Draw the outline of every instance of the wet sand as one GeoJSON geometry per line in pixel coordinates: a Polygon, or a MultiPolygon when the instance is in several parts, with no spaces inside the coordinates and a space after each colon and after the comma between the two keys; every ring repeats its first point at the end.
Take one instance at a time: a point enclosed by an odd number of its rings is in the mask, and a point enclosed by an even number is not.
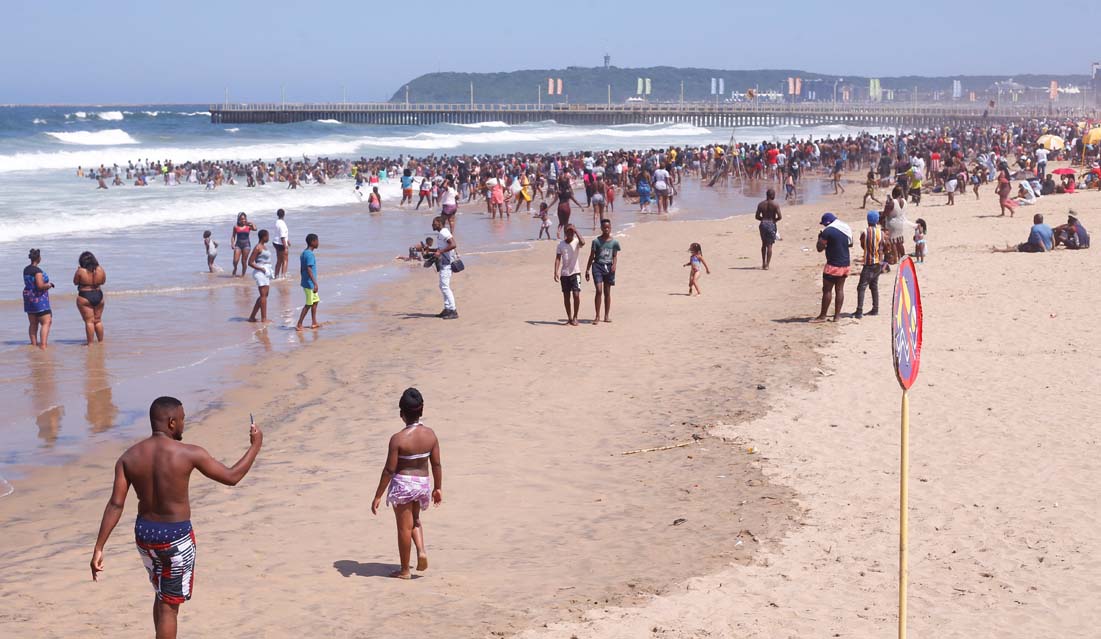
{"type": "MultiPolygon", "coordinates": [[[[57,285],[51,296],[54,315],[50,349],[41,354],[27,347],[27,327],[19,296],[0,303],[0,314],[11,319],[0,325],[0,401],[7,409],[0,419],[0,473],[12,480],[34,465],[68,463],[89,447],[111,440],[124,441],[143,432],[150,388],[188,396],[194,409],[215,405],[245,367],[272,352],[295,352],[304,342],[293,330],[303,299],[299,288],[297,258],[307,231],[320,234],[319,273],[324,285],[322,319],[330,324],[326,334],[348,335],[369,329],[369,317],[359,310],[364,301],[376,298],[375,286],[406,278],[419,270],[393,260],[430,234],[434,210],[399,209],[388,202],[382,214],[368,215],[363,204],[288,211],[292,248],[290,259],[291,280],[273,283],[269,297],[269,317],[274,325],[265,332],[246,321],[258,293],[252,277],[230,278],[232,253],[226,239],[233,213],[220,222],[163,223],[132,231],[99,234],[93,237],[61,235],[33,245],[42,250],[44,269],[57,285]],[[104,353],[93,357],[84,346],[84,330],[75,306],[71,279],[78,253],[93,250],[107,271],[104,353]],[[216,263],[226,271],[215,275],[206,274],[201,236],[204,229],[213,229],[222,246],[216,263]]],[[[489,220],[482,201],[462,205],[457,228],[463,237],[465,253],[525,249],[537,235],[538,223],[525,210],[506,222],[489,220]]],[[[685,184],[685,210],[675,210],[671,218],[718,218],[751,208],[760,186],[701,191],[695,184],[685,184]]],[[[26,248],[0,253],[0,272],[22,272],[26,248]]],[[[348,183],[308,187],[322,196],[351,189],[348,183]]],[[[621,208],[616,228],[637,223],[636,211],[621,208]]],[[[259,229],[273,227],[274,213],[254,217],[259,229]]],[[[576,221],[586,225],[592,215],[578,210],[576,221]]]]}

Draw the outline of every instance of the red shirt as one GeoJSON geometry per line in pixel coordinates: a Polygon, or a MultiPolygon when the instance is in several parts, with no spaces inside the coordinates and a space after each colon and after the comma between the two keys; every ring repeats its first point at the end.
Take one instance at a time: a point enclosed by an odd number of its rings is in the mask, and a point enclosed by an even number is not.
{"type": "Polygon", "coordinates": [[[772,149],[768,149],[766,153],[768,162],[771,166],[777,164],[777,159],[779,152],[777,149],[773,148],[772,149]]]}

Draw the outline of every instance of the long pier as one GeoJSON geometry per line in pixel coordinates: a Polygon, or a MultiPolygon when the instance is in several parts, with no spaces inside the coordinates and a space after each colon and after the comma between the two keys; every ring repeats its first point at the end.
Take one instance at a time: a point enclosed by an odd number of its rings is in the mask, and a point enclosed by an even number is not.
{"type": "Polygon", "coordinates": [[[469,124],[498,121],[509,125],[552,120],[560,124],[589,125],[652,124],[669,122],[718,127],[839,124],[874,127],[917,127],[1015,121],[1053,116],[1048,109],[1039,107],[986,109],[959,105],[899,105],[807,102],[786,104],[745,103],[517,104],[358,103],[224,104],[210,106],[211,120],[214,124],[281,123],[326,120],[358,124],[399,125],[469,124]]]}

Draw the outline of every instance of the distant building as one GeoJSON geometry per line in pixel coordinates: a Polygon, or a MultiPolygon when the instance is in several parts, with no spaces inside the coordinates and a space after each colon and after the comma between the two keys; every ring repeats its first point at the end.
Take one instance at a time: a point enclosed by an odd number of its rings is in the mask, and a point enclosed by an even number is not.
{"type": "Polygon", "coordinates": [[[605,54],[603,57],[603,64],[605,69],[609,69],[611,65],[610,64],[611,59],[609,54],[605,54]]]}
{"type": "Polygon", "coordinates": [[[1092,64],[1091,86],[1095,103],[1101,106],[1101,62],[1096,62],[1092,64]]]}

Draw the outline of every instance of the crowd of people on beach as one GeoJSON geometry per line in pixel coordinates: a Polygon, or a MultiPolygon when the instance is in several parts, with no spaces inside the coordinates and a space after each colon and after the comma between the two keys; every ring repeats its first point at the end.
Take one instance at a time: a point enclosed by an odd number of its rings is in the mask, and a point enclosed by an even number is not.
{"type": "MultiPolygon", "coordinates": [[[[248,185],[286,184],[287,189],[351,178],[358,194],[367,187],[369,212],[382,211],[378,185],[395,177],[402,185],[400,208],[416,211],[425,203],[433,213],[432,234],[400,258],[436,268],[443,307],[437,317],[458,319],[452,276],[464,270],[455,228],[459,207],[480,201],[490,219],[508,220],[521,210],[539,219],[539,237],[550,239],[550,210],[558,217],[553,279],[560,284],[567,326],[579,326],[581,279],[594,282],[594,326],[609,322],[621,246],[611,220],[616,200],[634,203],[643,212],[668,213],[686,177],[710,186],[744,180],[767,182],[767,193],[755,212],[761,244],[761,269],[770,270],[783,216],[774,186],[783,184],[786,202],[797,197],[800,182],[812,175],[830,180],[839,194],[844,192],[844,172],[856,172],[866,188],[862,210],[870,199],[882,208],[865,212],[867,226],[858,234],[832,211],[821,214],[816,250],[824,254],[820,312],[811,321],[840,320],[855,245],[862,249],[855,319],[880,314],[878,277],[909,255],[920,264],[927,255],[928,224],[923,217],[910,222],[907,216],[934,195],[946,196],[948,206],[970,186],[977,199],[982,185],[996,182],[1001,215],[1045,197],[1101,186],[1096,152],[1081,144],[1083,129],[1077,122],[1033,121],[1022,125],[946,128],[893,135],[863,135],[834,140],[716,144],[687,148],[411,158],[339,159],[263,162],[147,162],[89,170],[87,177],[148,183],[151,174],[167,184],[192,183],[218,189],[243,177],[248,185]],[[592,209],[595,236],[587,240],[572,218],[573,208],[592,209]],[[1046,165],[1058,158],[1078,166],[1056,182],[1046,165]],[[1071,142],[1048,150],[1040,136],[1057,134],[1071,142]],[[1016,180],[1021,199],[1009,197],[1006,187],[1016,180]],[[866,293],[872,302],[864,313],[866,293]]],[[[154,620],[159,636],[174,636],[179,605],[190,599],[196,549],[187,494],[188,476],[195,469],[218,482],[233,486],[247,474],[261,448],[264,433],[253,423],[249,448],[237,463],[227,468],[199,447],[182,445],[185,416],[181,401],[161,396],[150,407],[151,436],[122,454],[90,563],[94,580],[104,568],[103,547],[119,520],[131,485],[141,496],[134,537],[156,592],[154,620]]],[[[420,511],[442,501],[442,466],[437,435],[421,422],[425,402],[419,391],[410,387],[397,402],[404,427],[391,438],[371,510],[377,514],[383,499],[395,509],[400,566],[392,576],[405,579],[428,566],[420,511]]],[[[273,281],[290,277],[288,266],[292,242],[285,209],[277,210],[270,231],[239,213],[229,230],[234,278],[250,272],[259,290],[249,321],[268,323],[267,296],[273,281]]],[[[42,252],[32,248],[24,275],[24,304],[32,346],[46,347],[52,321],[49,293],[54,285],[41,267],[42,252]]],[[[91,252],[82,252],[73,279],[89,345],[104,338],[102,319],[106,273],[91,252]]],[[[1090,239],[1078,213],[1071,209],[1066,224],[1051,228],[1038,213],[1026,242],[997,251],[1030,252],[1089,248],[1090,239]]],[[[296,329],[319,328],[318,234],[307,233],[299,257],[299,284],[305,294],[296,329]]],[[[701,295],[700,278],[711,270],[699,242],[688,246],[688,295],[701,295]]],[[[209,229],[202,235],[207,269],[216,273],[219,243],[209,229]]]]}
{"type": "MultiPolygon", "coordinates": [[[[508,220],[521,210],[539,220],[538,237],[548,239],[556,218],[555,239],[568,244],[583,240],[573,219],[574,207],[592,211],[592,231],[611,223],[617,200],[637,206],[640,212],[667,213],[674,204],[683,178],[693,177],[710,186],[740,182],[770,182],[783,186],[785,203],[797,198],[800,184],[807,176],[828,176],[837,194],[843,193],[845,171],[862,175],[865,191],[861,209],[870,201],[883,206],[877,213],[883,248],[871,251],[887,268],[907,253],[907,237],[920,260],[928,227],[924,219],[909,220],[907,214],[921,205],[923,197],[944,196],[950,206],[970,188],[977,200],[982,186],[994,182],[1000,215],[1013,215],[1017,207],[1035,205],[1043,198],[1101,186],[1097,146],[1084,143],[1091,123],[1057,120],[1033,120],[1022,124],[948,127],[891,134],[864,134],[834,139],[748,142],[627,150],[408,157],[277,159],[273,162],[141,160],[89,169],[78,167],[76,175],[105,183],[146,185],[158,178],[164,185],[192,184],[214,189],[244,181],[247,187],[277,184],[289,189],[350,179],[360,200],[365,192],[369,213],[383,212],[379,184],[400,180],[402,195],[398,209],[416,211],[423,205],[437,212],[429,240],[410,248],[407,258],[437,269],[443,305],[440,318],[458,318],[450,276],[464,268],[456,250],[456,223],[459,206],[479,206],[491,220],[508,220]],[[1048,173],[1048,162],[1062,159],[1072,164],[1048,173]]],[[[287,278],[291,241],[283,209],[278,210],[273,231],[260,229],[241,212],[231,230],[232,275],[252,274],[259,290],[249,321],[267,322],[267,296],[272,281],[287,278]]],[[[51,321],[46,283],[37,281],[37,261],[25,273],[24,297],[32,343],[45,348],[51,321]]],[[[762,268],[768,270],[781,216],[775,189],[771,188],[756,212],[761,238],[762,268]]],[[[102,339],[102,284],[89,275],[81,285],[78,302],[90,339],[102,339]]],[[[301,287],[307,291],[298,329],[308,313],[315,329],[318,298],[316,257],[308,242],[300,256],[301,287]]],[[[597,297],[609,306],[616,262],[603,255],[592,262],[609,273],[586,272],[598,283],[597,297]]],[[[563,294],[572,294],[574,267],[571,250],[559,245],[563,294]]],[[[215,272],[219,244],[210,230],[203,237],[208,271],[215,272]]],[[[1079,219],[1064,246],[1087,248],[1089,236],[1079,219]]],[[[699,293],[699,279],[692,279],[689,290],[699,293]]],[[[874,287],[871,275],[862,279],[862,287],[874,287]]],[[[841,250],[834,249],[834,263],[844,260],[841,250]]],[[[566,322],[575,323],[577,312],[570,311],[566,322]]],[[[690,260],[694,278],[701,270],[690,260]]]]}

